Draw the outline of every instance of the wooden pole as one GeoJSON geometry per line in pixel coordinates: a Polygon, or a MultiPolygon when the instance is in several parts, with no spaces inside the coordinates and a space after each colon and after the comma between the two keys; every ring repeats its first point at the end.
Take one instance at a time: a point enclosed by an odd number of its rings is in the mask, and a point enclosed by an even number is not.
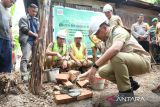
{"type": "Polygon", "coordinates": [[[30,92],[36,95],[40,94],[42,87],[42,74],[44,70],[45,53],[46,47],[46,37],[48,33],[48,24],[50,13],[50,8],[51,0],[42,0],[40,1],[39,2],[40,12],[39,16],[40,22],[40,26],[39,35],[40,39],[37,42],[33,51],[32,56],[32,68],[31,77],[29,83],[29,88],[30,92]]]}

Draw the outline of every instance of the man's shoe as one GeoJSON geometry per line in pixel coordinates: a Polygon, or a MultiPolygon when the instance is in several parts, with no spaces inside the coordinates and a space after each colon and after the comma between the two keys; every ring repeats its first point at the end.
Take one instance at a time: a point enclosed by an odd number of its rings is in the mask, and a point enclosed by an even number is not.
{"type": "Polygon", "coordinates": [[[130,78],[131,86],[134,92],[135,91],[140,87],[140,86],[137,81],[133,80],[133,78],[132,77],[128,77],[130,78]]]}
{"type": "Polygon", "coordinates": [[[111,103],[112,106],[118,106],[125,103],[129,103],[134,102],[135,97],[134,96],[133,90],[131,89],[130,89],[126,91],[121,92],[123,91],[120,91],[117,96],[114,97],[114,102],[111,103]]]}

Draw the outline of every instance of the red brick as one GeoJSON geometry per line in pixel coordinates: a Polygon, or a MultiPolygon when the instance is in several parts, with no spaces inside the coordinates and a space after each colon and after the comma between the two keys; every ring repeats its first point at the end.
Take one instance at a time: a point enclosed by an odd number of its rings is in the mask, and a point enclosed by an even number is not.
{"type": "Polygon", "coordinates": [[[65,81],[67,82],[62,82],[62,84],[68,87],[73,87],[74,85],[69,81],[65,81]]]}
{"type": "Polygon", "coordinates": [[[69,74],[65,73],[60,73],[62,74],[58,74],[56,77],[56,79],[58,82],[67,81],[68,81],[69,77],[69,74]]]}
{"type": "Polygon", "coordinates": [[[76,99],[76,98],[70,96],[66,94],[58,94],[56,95],[55,96],[55,100],[56,104],[64,104],[69,103],[77,100],[76,99]]]}
{"type": "Polygon", "coordinates": [[[54,91],[53,94],[54,98],[55,96],[56,95],[60,95],[61,94],[60,91],[54,91]]]}
{"type": "Polygon", "coordinates": [[[77,96],[77,100],[81,100],[91,98],[93,96],[93,92],[89,90],[85,89],[81,89],[81,95],[77,96]]]}
{"type": "Polygon", "coordinates": [[[86,87],[89,83],[89,81],[88,80],[85,80],[81,81],[77,81],[77,84],[81,87],[86,87]]]}
{"type": "Polygon", "coordinates": [[[81,73],[78,71],[74,70],[71,70],[69,71],[70,77],[69,79],[72,83],[75,79],[76,81],[77,76],[81,73]]]}
{"type": "Polygon", "coordinates": [[[58,85],[54,85],[54,90],[60,90],[60,87],[58,85]]]}

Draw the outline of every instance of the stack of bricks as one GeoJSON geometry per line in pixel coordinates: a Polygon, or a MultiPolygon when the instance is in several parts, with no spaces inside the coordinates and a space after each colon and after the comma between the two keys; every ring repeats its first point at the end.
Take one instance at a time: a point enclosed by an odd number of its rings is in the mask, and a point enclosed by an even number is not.
{"type": "MultiPolygon", "coordinates": [[[[85,99],[91,98],[93,94],[92,91],[88,90],[83,87],[86,87],[89,83],[89,81],[87,80],[83,80],[85,81],[77,81],[77,85],[82,88],[80,90],[81,94],[80,95],[76,97],[72,97],[67,94],[64,94],[60,93],[59,88],[58,86],[55,86],[55,90],[56,89],[59,91],[54,91],[54,96],[56,104],[64,104],[69,103],[75,101],[77,101],[85,99]]],[[[72,70],[67,73],[62,73],[57,75],[56,78],[57,82],[64,85],[65,86],[70,87],[70,88],[74,87],[74,84],[71,82],[74,82],[79,74],[80,74],[79,71],[72,70]]]]}
{"type": "Polygon", "coordinates": [[[91,98],[93,94],[92,91],[85,89],[81,89],[80,92],[81,90],[81,94],[80,95],[76,97],[72,97],[67,94],[61,94],[60,91],[54,91],[54,96],[56,104],[64,104],[69,103],[74,101],[78,101],[86,99],[91,98]]]}

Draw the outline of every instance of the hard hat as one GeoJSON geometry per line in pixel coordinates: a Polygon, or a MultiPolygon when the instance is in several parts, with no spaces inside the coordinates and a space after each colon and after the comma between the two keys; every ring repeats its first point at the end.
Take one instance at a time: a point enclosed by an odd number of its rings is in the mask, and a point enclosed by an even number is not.
{"type": "Polygon", "coordinates": [[[152,22],[158,22],[158,18],[154,18],[153,17],[152,22]]]}
{"type": "Polygon", "coordinates": [[[110,4],[106,4],[103,8],[103,12],[113,11],[113,9],[111,5],[110,4]]]}
{"type": "Polygon", "coordinates": [[[74,34],[74,38],[82,38],[83,36],[82,32],[80,31],[76,31],[75,36],[74,34]]]}
{"type": "Polygon", "coordinates": [[[57,37],[62,38],[64,38],[65,39],[67,34],[66,33],[64,30],[61,30],[57,33],[57,37]]]}
{"type": "Polygon", "coordinates": [[[89,25],[89,35],[95,35],[97,31],[98,31],[101,24],[105,22],[107,25],[109,23],[108,20],[104,14],[103,15],[93,16],[91,19],[91,21],[89,25]]]}

